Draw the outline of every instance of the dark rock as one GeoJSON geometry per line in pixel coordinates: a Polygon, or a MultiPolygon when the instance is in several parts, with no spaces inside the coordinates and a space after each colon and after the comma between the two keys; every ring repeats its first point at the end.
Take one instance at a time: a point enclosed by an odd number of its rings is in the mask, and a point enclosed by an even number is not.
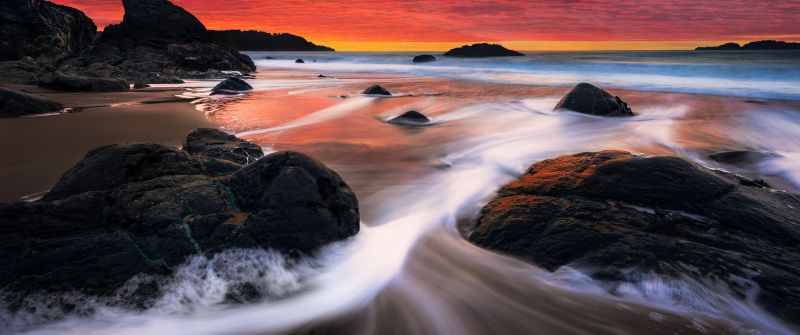
{"type": "Polygon", "coordinates": [[[129,90],[129,85],[125,80],[113,78],[102,78],[90,77],[68,74],[67,74],[58,71],[46,74],[39,78],[38,86],[56,90],[73,91],[85,91],[100,92],[113,91],[113,92],[129,90]]]}
{"type": "Polygon", "coordinates": [[[192,42],[184,44],[172,44],[167,47],[167,56],[180,68],[186,70],[206,71],[213,70],[251,72],[257,70],[249,56],[240,53],[230,47],[217,45],[203,42],[192,42]]]}
{"type": "Polygon", "coordinates": [[[737,166],[757,164],[764,161],[780,157],[782,156],[774,153],[743,150],[737,150],[735,151],[726,151],[714,153],[708,156],[711,160],[722,163],[737,166]]]}
{"type": "Polygon", "coordinates": [[[418,55],[413,58],[412,62],[416,63],[427,62],[431,62],[436,61],[436,58],[432,55],[424,54],[426,55],[418,55]]]}
{"type": "Polygon", "coordinates": [[[412,110],[404,113],[387,121],[388,123],[405,125],[412,124],[424,124],[430,122],[430,119],[424,115],[416,111],[412,110]]]}
{"type": "Polygon", "coordinates": [[[242,91],[252,90],[254,88],[242,79],[237,77],[232,77],[226,79],[215,86],[212,90],[213,91],[221,90],[242,91]]]}
{"type": "MultiPolygon", "coordinates": [[[[0,267],[0,288],[22,295],[44,289],[48,291],[78,291],[90,294],[111,294],[127,280],[140,273],[168,274],[192,255],[211,255],[233,248],[271,248],[294,256],[309,253],[328,243],[348,238],[359,231],[359,215],[357,199],[337,174],[318,162],[300,153],[286,152],[275,153],[245,166],[206,155],[230,156],[218,149],[228,147],[257,150],[236,139],[214,131],[202,129],[192,133],[187,142],[194,154],[155,144],[110,145],[93,150],[64,176],[42,200],[31,203],[0,204],[0,267]]],[[[256,297],[254,290],[242,287],[233,295],[244,300],[256,297]]],[[[147,292],[158,292],[158,287],[150,287],[147,292]]]]}
{"type": "Polygon", "coordinates": [[[585,114],[604,116],[633,116],[634,114],[627,104],[617,96],[613,96],[607,92],[593,85],[586,83],[581,83],[576,86],[561,99],[553,110],[558,110],[565,109],[585,114]]]}
{"type": "Polygon", "coordinates": [[[15,117],[45,113],[56,112],[63,110],[64,106],[59,103],[40,96],[35,95],[11,89],[0,88],[0,118],[11,117],[15,117]]]}
{"type": "Polygon", "coordinates": [[[244,165],[251,163],[263,156],[263,152],[260,147],[252,143],[238,138],[234,136],[219,130],[210,128],[201,128],[192,132],[188,135],[183,149],[192,154],[197,154],[215,158],[229,160],[244,165]]]}
{"type": "Polygon", "coordinates": [[[653,273],[678,279],[685,275],[727,283],[735,294],[744,297],[754,289],[740,278],[756,281],[761,289],[756,301],[783,319],[797,323],[800,319],[800,270],[795,266],[800,260],[796,247],[800,241],[800,196],[742,184],[740,176],[707,169],[677,157],[642,157],[618,150],[564,156],[536,163],[518,180],[502,188],[497,197],[484,207],[469,239],[477,245],[524,258],[552,271],[566,265],[582,269],[597,280],[613,283],[637,280],[641,274],[653,273]]]}
{"type": "Polygon", "coordinates": [[[446,52],[444,56],[467,58],[494,57],[517,56],[524,56],[523,54],[516,51],[510,50],[498,44],[478,43],[471,45],[467,45],[452,49],[446,52]]]}
{"type": "Polygon", "coordinates": [[[377,95],[383,95],[390,96],[391,94],[389,91],[378,85],[373,85],[369,87],[362,91],[362,94],[377,95]]]}
{"type": "Polygon", "coordinates": [[[3,0],[0,4],[0,54],[0,60],[17,60],[25,56],[40,58],[51,61],[56,61],[75,54],[90,47],[94,40],[97,28],[94,23],[79,10],[45,1],[37,0],[3,0]]]}
{"type": "Polygon", "coordinates": [[[204,25],[190,13],[166,0],[122,0],[125,14],[121,23],[107,26],[100,37],[98,42],[119,44],[123,43],[146,44],[171,44],[191,42],[205,39],[206,29],[204,25]]]}
{"type": "Polygon", "coordinates": [[[741,47],[738,43],[726,43],[718,46],[708,47],[699,47],[694,50],[698,51],[719,50],[731,51],[732,50],[800,50],[800,43],[794,42],[789,42],[773,40],[764,40],[760,41],[756,41],[748,43],[741,47]]]}
{"type": "Polygon", "coordinates": [[[133,83],[133,88],[136,89],[142,89],[150,87],[150,85],[149,84],[141,83],[135,83],[134,85],[133,83]]]}
{"type": "Polygon", "coordinates": [[[334,51],[334,49],[327,47],[314,44],[299,36],[286,33],[269,33],[251,30],[246,31],[236,30],[214,31],[210,29],[207,33],[208,39],[217,44],[227,45],[241,51],[334,51]]]}
{"type": "Polygon", "coordinates": [[[304,63],[306,62],[302,59],[298,59],[294,62],[297,63],[304,63]]]}
{"type": "Polygon", "coordinates": [[[231,96],[238,95],[241,93],[238,91],[223,89],[215,89],[217,90],[212,90],[210,94],[211,96],[218,95],[226,95],[231,96]]]}
{"type": "Polygon", "coordinates": [[[14,61],[0,61],[0,83],[23,84],[31,84],[35,85],[40,77],[45,73],[52,72],[54,68],[40,62],[36,61],[29,57],[24,57],[20,60],[14,61]]]}

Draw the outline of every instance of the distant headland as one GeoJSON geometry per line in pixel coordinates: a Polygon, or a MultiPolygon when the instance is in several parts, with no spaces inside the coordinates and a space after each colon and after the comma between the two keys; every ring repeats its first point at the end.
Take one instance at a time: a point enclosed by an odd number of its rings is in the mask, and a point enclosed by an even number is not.
{"type": "Polygon", "coordinates": [[[800,50],[800,43],[771,40],[763,40],[748,43],[742,46],[737,43],[726,43],[718,46],[702,47],[698,47],[694,50],[699,51],[722,50],[800,50]]]}
{"type": "Polygon", "coordinates": [[[286,33],[270,33],[252,30],[243,31],[239,30],[224,30],[220,31],[210,30],[207,33],[207,37],[215,43],[227,45],[241,51],[335,51],[334,49],[324,46],[315,44],[302,37],[286,33]]]}

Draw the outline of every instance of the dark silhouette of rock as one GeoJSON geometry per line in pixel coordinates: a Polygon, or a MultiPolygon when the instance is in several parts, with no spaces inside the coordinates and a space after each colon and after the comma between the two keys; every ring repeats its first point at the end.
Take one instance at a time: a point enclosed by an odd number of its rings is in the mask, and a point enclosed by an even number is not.
{"type": "Polygon", "coordinates": [[[718,46],[706,47],[697,47],[695,51],[732,50],[800,50],[800,43],[794,42],[789,42],[773,40],[764,40],[760,41],[756,41],[748,43],[741,47],[738,43],[726,43],[718,46]]]}
{"type": "Polygon", "coordinates": [[[302,59],[298,59],[294,62],[297,63],[304,63],[306,62],[302,59]]]}
{"type": "Polygon", "coordinates": [[[382,87],[378,85],[372,85],[364,90],[361,94],[376,95],[383,95],[390,96],[391,94],[389,91],[382,87]]]}
{"type": "Polygon", "coordinates": [[[800,318],[800,270],[795,266],[800,260],[797,246],[800,241],[800,196],[783,192],[774,192],[741,176],[705,168],[677,157],[643,157],[620,151],[605,151],[564,156],[536,163],[518,180],[503,187],[496,198],[484,207],[469,239],[478,245],[529,260],[551,271],[566,265],[582,269],[596,279],[611,284],[637,280],[638,276],[652,272],[675,279],[687,275],[697,278],[708,278],[728,284],[734,293],[743,298],[754,288],[743,278],[755,281],[761,288],[756,300],[768,310],[785,319],[797,323],[800,318]]]}
{"type": "Polygon", "coordinates": [[[436,61],[436,58],[432,55],[424,54],[426,55],[418,55],[413,58],[412,62],[416,63],[427,62],[431,62],[436,61]]]}
{"type": "Polygon", "coordinates": [[[0,61],[0,83],[27,84],[31,84],[35,85],[39,77],[48,72],[52,72],[55,68],[45,63],[38,61],[26,56],[19,60],[13,61],[0,61]]]}
{"type": "Polygon", "coordinates": [[[327,47],[314,44],[299,36],[286,33],[274,34],[252,30],[245,31],[237,30],[230,30],[218,31],[210,30],[206,32],[209,40],[215,43],[230,46],[238,50],[245,51],[334,51],[334,49],[327,47]]]}
{"type": "Polygon", "coordinates": [[[264,153],[259,146],[219,130],[210,128],[200,128],[190,133],[187,137],[183,149],[192,154],[208,156],[209,157],[228,160],[239,164],[246,165],[262,157],[264,153]]]}
{"type": "Polygon", "coordinates": [[[15,90],[0,87],[0,118],[15,117],[62,111],[64,107],[59,103],[43,97],[15,90]]]}
{"type": "Polygon", "coordinates": [[[781,157],[781,155],[773,153],[744,150],[737,150],[735,151],[724,151],[711,154],[707,157],[717,162],[732,165],[746,165],[757,164],[763,161],[781,157]]]}
{"type": "Polygon", "coordinates": [[[127,82],[121,79],[111,78],[103,78],[89,77],[62,73],[58,71],[46,74],[39,78],[38,84],[39,86],[56,90],[73,91],[92,91],[96,92],[109,91],[124,91],[129,90],[130,86],[127,82]]]}
{"type": "Polygon", "coordinates": [[[121,24],[108,26],[100,36],[93,48],[61,64],[60,69],[65,72],[84,73],[100,76],[125,78],[131,81],[145,83],[165,83],[175,77],[206,79],[227,77],[222,71],[236,71],[247,73],[255,71],[255,65],[249,57],[240,53],[231,47],[214,44],[207,40],[205,27],[193,15],[165,0],[125,0],[123,3],[126,13],[121,24]]]}
{"type": "Polygon", "coordinates": [[[494,57],[517,56],[524,56],[523,54],[516,51],[510,50],[498,44],[478,43],[477,44],[467,45],[452,49],[446,52],[444,56],[467,58],[494,57]]]}
{"type": "Polygon", "coordinates": [[[223,95],[232,96],[242,94],[238,91],[231,90],[225,89],[219,89],[211,91],[210,95],[212,96],[217,95],[223,95]]]}
{"type": "Polygon", "coordinates": [[[133,86],[134,89],[142,89],[150,87],[150,85],[149,84],[139,83],[134,83],[133,86]]]}
{"type": "Polygon", "coordinates": [[[226,79],[215,86],[212,91],[222,90],[243,91],[251,90],[254,88],[242,79],[237,77],[232,77],[226,79]]]}
{"type": "Polygon", "coordinates": [[[404,113],[387,121],[389,123],[395,124],[406,125],[424,124],[430,122],[430,119],[424,115],[416,111],[412,110],[404,113]]]}
{"type": "Polygon", "coordinates": [[[90,47],[94,40],[97,28],[94,23],[79,10],[45,1],[39,0],[2,0],[0,4],[0,54],[0,60],[17,60],[25,56],[46,60],[54,62],[77,53],[90,47]]]}
{"type": "Polygon", "coordinates": [[[561,99],[553,110],[560,110],[565,109],[585,114],[604,116],[633,116],[634,114],[627,104],[617,96],[614,96],[603,90],[593,85],[586,83],[581,83],[576,86],[561,99]]]}
{"type": "Polygon", "coordinates": [[[245,166],[227,160],[205,156],[221,154],[225,146],[250,148],[238,141],[210,130],[198,130],[186,141],[196,154],[155,144],[129,144],[104,146],[91,151],[74,167],[67,172],[53,189],[41,200],[31,203],[0,204],[0,267],[0,285],[4,290],[21,296],[44,288],[49,291],[78,291],[90,294],[108,295],[136,274],[169,274],[189,257],[196,255],[211,255],[233,248],[269,248],[293,255],[307,254],[326,244],[350,237],[359,231],[359,211],[355,195],[336,173],[310,157],[294,152],[274,153],[245,166]]]}

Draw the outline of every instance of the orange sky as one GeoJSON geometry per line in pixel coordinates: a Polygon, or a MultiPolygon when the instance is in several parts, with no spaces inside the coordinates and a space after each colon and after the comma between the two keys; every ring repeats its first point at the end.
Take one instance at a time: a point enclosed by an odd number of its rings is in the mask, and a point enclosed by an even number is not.
{"type": "MultiPolygon", "coordinates": [[[[444,50],[469,42],[497,42],[518,50],[690,49],[699,45],[717,44],[729,41],[741,42],[762,39],[800,40],[800,0],[720,0],[716,1],[686,0],[551,0],[525,1],[480,0],[466,1],[376,0],[365,1],[301,0],[258,1],[250,0],[173,0],[179,5],[193,13],[210,29],[253,29],[271,32],[289,32],[340,50],[444,50]]],[[[56,0],[55,2],[81,9],[101,27],[122,20],[121,0],[56,0]]]]}

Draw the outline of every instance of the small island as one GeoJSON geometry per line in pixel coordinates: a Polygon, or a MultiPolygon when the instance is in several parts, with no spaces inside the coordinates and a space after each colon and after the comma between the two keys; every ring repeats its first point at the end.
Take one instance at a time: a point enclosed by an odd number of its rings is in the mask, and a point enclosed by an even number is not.
{"type": "Polygon", "coordinates": [[[243,30],[220,30],[222,31],[208,30],[207,35],[208,39],[216,43],[229,46],[241,51],[336,51],[332,48],[315,44],[302,37],[296,35],[285,33],[270,33],[253,30],[241,31],[243,30]]]}
{"type": "Polygon", "coordinates": [[[444,56],[455,57],[468,58],[491,57],[521,56],[525,56],[523,54],[513,50],[508,49],[499,44],[477,43],[478,44],[467,45],[452,49],[443,54],[444,56]]]}
{"type": "Polygon", "coordinates": [[[761,41],[756,41],[748,43],[742,46],[737,43],[726,43],[718,46],[702,47],[697,47],[694,51],[715,51],[722,50],[726,51],[735,50],[800,50],[800,43],[794,42],[789,42],[773,40],[763,40],[761,41]]]}

